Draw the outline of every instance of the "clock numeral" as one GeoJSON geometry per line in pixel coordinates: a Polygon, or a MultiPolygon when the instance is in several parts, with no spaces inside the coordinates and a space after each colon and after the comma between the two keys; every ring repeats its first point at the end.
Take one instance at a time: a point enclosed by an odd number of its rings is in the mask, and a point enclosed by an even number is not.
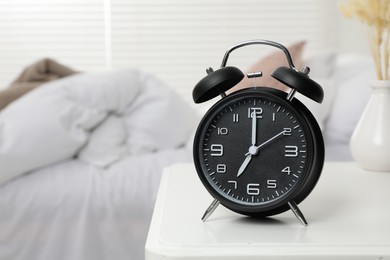
{"type": "Polygon", "coordinates": [[[291,168],[292,167],[289,166],[285,167],[285,168],[281,170],[281,172],[286,173],[287,173],[288,177],[291,173],[291,168]]]}
{"type": "Polygon", "coordinates": [[[247,186],[247,194],[250,195],[259,195],[260,193],[260,184],[254,183],[248,183],[247,186]]]}
{"type": "Polygon", "coordinates": [[[234,123],[238,123],[239,121],[239,114],[233,114],[233,121],[234,123]]]}
{"type": "Polygon", "coordinates": [[[228,181],[229,184],[233,184],[234,186],[235,191],[237,188],[237,182],[233,180],[228,181]]]}
{"type": "Polygon", "coordinates": [[[292,129],[290,128],[284,128],[283,135],[288,136],[292,135],[292,129]]]}
{"type": "Polygon", "coordinates": [[[223,156],[223,145],[221,144],[212,144],[210,148],[211,151],[210,155],[213,156],[223,156]]]}
{"type": "Polygon", "coordinates": [[[225,164],[217,164],[216,169],[217,173],[221,173],[222,174],[226,173],[226,170],[227,168],[225,164]]]}
{"type": "Polygon", "coordinates": [[[298,155],[298,147],[296,146],[286,145],[285,148],[285,157],[297,157],[298,155]]]}
{"type": "Polygon", "coordinates": [[[222,127],[218,127],[217,132],[218,135],[227,135],[228,133],[228,129],[226,128],[222,128],[224,127],[220,128],[222,127]]]}
{"type": "Polygon", "coordinates": [[[267,180],[267,188],[270,189],[276,189],[277,187],[277,180],[267,180]]]}
{"type": "Polygon", "coordinates": [[[259,107],[249,107],[248,110],[248,118],[254,118],[252,117],[256,116],[256,118],[262,118],[263,109],[259,107]]]}

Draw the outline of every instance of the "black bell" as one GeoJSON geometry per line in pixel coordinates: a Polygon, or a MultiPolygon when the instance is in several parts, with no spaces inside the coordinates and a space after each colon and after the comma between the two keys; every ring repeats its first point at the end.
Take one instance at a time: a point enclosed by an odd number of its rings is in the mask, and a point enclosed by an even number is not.
{"type": "Polygon", "coordinates": [[[244,75],[242,71],[235,67],[228,66],[211,72],[205,77],[200,81],[197,84],[194,88],[192,93],[193,99],[195,103],[201,103],[209,100],[225,92],[240,82],[244,77],[244,75]]]}
{"type": "Polygon", "coordinates": [[[317,102],[322,103],[324,97],[324,93],[322,87],[317,83],[308,77],[308,75],[306,74],[287,67],[280,67],[274,71],[271,76],[273,77],[282,83],[290,87],[296,89],[300,93],[317,102]]]}

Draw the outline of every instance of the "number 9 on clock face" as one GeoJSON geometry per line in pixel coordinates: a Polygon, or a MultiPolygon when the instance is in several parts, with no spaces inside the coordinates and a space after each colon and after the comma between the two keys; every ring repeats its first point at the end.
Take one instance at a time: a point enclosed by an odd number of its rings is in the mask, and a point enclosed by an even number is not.
{"type": "Polygon", "coordinates": [[[209,110],[202,120],[195,135],[194,146],[194,161],[199,177],[212,196],[218,200],[229,209],[244,214],[254,216],[266,216],[280,213],[289,209],[287,203],[292,200],[299,203],[309,194],[314,187],[320,175],[323,163],[323,144],[321,132],[311,113],[297,100],[288,101],[284,92],[263,88],[256,88],[237,92],[222,99],[209,110]]]}

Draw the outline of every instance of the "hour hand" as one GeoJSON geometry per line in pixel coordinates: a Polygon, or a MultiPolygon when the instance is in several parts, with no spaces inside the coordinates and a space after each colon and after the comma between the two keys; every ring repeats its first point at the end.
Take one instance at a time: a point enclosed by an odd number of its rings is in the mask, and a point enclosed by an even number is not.
{"type": "Polygon", "coordinates": [[[237,177],[239,177],[245,170],[252,158],[252,154],[248,154],[245,159],[241,166],[240,167],[237,174],[237,177]]]}

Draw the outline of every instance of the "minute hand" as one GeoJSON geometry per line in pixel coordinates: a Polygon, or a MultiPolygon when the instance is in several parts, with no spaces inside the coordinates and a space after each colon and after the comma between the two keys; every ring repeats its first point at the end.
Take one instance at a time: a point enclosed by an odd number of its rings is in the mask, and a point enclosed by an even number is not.
{"type": "MultiPolygon", "coordinates": [[[[256,148],[257,150],[269,143],[272,142],[272,141],[285,133],[285,131],[283,131],[279,133],[274,136],[261,144],[258,146],[256,146],[256,148]]],[[[249,155],[249,152],[245,154],[246,156],[249,155]]]]}
{"type": "Polygon", "coordinates": [[[257,117],[255,112],[253,112],[252,117],[252,136],[251,140],[252,142],[252,146],[255,146],[256,144],[256,140],[257,124],[257,117]]]}

